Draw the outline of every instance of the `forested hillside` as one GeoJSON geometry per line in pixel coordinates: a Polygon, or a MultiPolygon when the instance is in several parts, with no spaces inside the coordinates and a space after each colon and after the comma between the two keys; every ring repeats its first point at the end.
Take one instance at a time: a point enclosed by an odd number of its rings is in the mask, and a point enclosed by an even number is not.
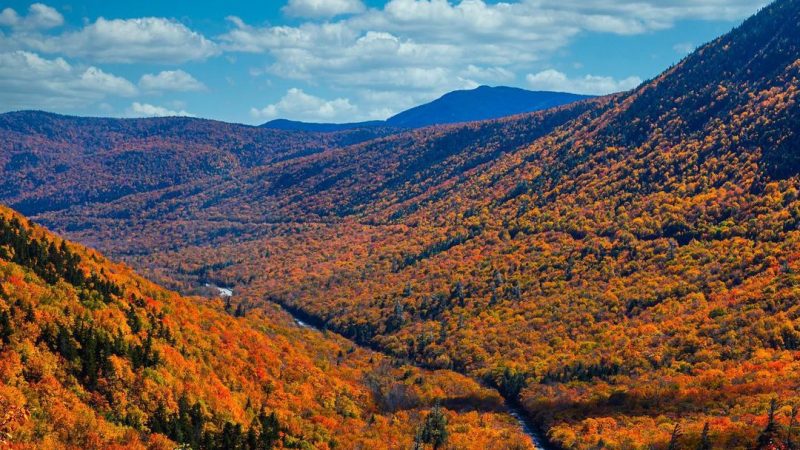
{"type": "Polygon", "coordinates": [[[429,372],[394,363],[388,358],[355,347],[343,339],[298,327],[279,309],[271,308],[251,312],[227,310],[221,301],[184,298],[164,290],[135,275],[127,267],[107,261],[102,256],[30,226],[24,218],[0,206],[0,446],[18,448],[133,448],[174,449],[177,442],[199,449],[331,448],[410,448],[413,442],[480,449],[495,441],[514,448],[529,448],[530,442],[507,413],[498,394],[450,371],[429,372]]]}
{"type": "Polygon", "coordinates": [[[779,0],[728,34],[708,44],[635,91],[495,121],[422,129],[257,165],[230,178],[202,175],[175,186],[37,214],[35,219],[130,262],[150,277],[189,291],[208,282],[235,287],[234,302],[254,311],[276,302],[306,314],[353,340],[427,367],[456,370],[497,387],[504,396],[523,405],[561,448],[712,448],[716,449],[795,448],[800,346],[800,164],[800,0],[779,0]]]}
{"type": "Polygon", "coordinates": [[[336,133],[315,133],[289,132],[190,118],[112,119],[71,117],[33,111],[0,114],[0,139],[3,143],[3,151],[0,155],[0,176],[5,181],[0,187],[0,195],[5,203],[26,214],[32,214],[63,209],[73,205],[112,201],[133,194],[168,188],[200,178],[229,179],[248,169],[363,141],[392,133],[391,129],[378,127],[367,130],[353,130],[336,133]]]}
{"type": "MultiPolygon", "coordinates": [[[[430,128],[381,138],[347,147],[334,148],[310,155],[281,160],[247,169],[225,176],[197,176],[194,180],[174,186],[126,196],[114,201],[83,204],[35,215],[36,220],[67,232],[82,242],[134,262],[131,257],[135,255],[150,260],[137,268],[144,269],[151,266],[160,253],[193,245],[228,245],[273,234],[275,229],[295,224],[338,223],[344,218],[368,211],[385,210],[387,205],[401,204],[441,186],[446,188],[478,167],[539,137],[607,101],[595,100],[587,103],[578,103],[558,109],[500,120],[456,126],[430,128]]],[[[57,174],[51,174],[55,185],[60,185],[62,178],[57,174]]],[[[115,175],[124,181],[125,173],[115,175]]]]}

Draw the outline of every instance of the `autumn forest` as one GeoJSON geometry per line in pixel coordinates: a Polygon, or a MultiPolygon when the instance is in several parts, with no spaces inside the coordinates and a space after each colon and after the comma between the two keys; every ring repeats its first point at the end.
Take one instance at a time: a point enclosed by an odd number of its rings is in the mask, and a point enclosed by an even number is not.
{"type": "Polygon", "coordinates": [[[255,127],[192,118],[94,119],[23,110],[0,115],[0,245],[0,448],[272,449],[800,449],[800,0],[779,0],[636,89],[497,119],[409,128],[382,124],[325,131],[255,127]]]}

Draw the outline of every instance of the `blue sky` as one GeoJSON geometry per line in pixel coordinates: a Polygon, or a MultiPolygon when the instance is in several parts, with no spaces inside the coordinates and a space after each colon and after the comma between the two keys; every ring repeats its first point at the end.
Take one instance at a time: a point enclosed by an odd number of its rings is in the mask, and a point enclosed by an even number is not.
{"type": "Polygon", "coordinates": [[[128,117],[186,115],[255,124],[280,117],[308,121],[340,122],[381,119],[452,90],[472,88],[482,84],[594,94],[630,89],[677,62],[692,49],[731,29],[766,3],[762,0],[518,0],[514,1],[446,0],[278,0],[259,2],[209,2],[184,0],[164,2],[70,1],[36,3],[15,1],[0,3],[0,111],[39,109],[77,115],[128,117]]]}

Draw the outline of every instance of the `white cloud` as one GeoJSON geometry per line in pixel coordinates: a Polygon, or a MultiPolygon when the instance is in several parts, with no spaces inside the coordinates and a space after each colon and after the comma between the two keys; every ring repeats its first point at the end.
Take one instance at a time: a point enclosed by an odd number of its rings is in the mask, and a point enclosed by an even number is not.
{"type": "MultiPolygon", "coordinates": [[[[65,21],[56,9],[36,2],[25,12],[6,8],[0,12],[0,52],[21,50],[84,62],[80,70],[102,63],[150,63],[175,65],[209,58],[224,52],[234,65],[237,52],[264,54],[263,62],[250,73],[321,86],[338,93],[335,100],[317,99],[340,112],[337,117],[373,118],[433,99],[450,90],[468,88],[483,84],[512,84],[525,73],[532,84],[557,89],[598,93],[628,88],[639,79],[634,77],[623,80],[596,76],[572,79],[558,72],[543,71],[549,58],[570,44],[578,36],[594,33],[633,35],[669,28],[678,20],[740,19],[756,11],[767,0],[388,0],[383,7],[366,7],[363,0],[287,0],[284,13],[300,19],[287,25],[251,25],[236,17],[228,17],[231,27],[226,33],[211,39],[176,20],[160,17],[121,19],[97,18],[75,27],[54,29],[65,21]]],[[[142,92],[185,91],[203,89],[204,85],[180,69],[144,75],[139,81],[142,92]]],[[[301,114],[319,117],[321,112],[301,114]]]]}
{"type": "Polygon", "coordinates": [[[105,72],[95,67],[90,67],[85,70],[81,76],[81,81],[82,85],[106,92],[110,94],[115,94],[125,96],[130,96],[136,94],[136,88],[128,80],[105,72]]]}
{"type": "Polygon", "coordinates": [[[175,70],[173,71],[163,71],[157,74],[146,74],[142,76],[139,82],[139,86],[146,91],[177,91],[181,92],[200,91],[207,89],[205,85],[183,70],[175,70]]]}
{"type": "Polygon", "coordinates": [[[13,26],[19,23],[20,19],[16,11],[11,8],[4,8],[0,14],[0,26],[13,26]]]}
{"type": "Polygon", "coordinates": [[[560,11],[567,11],[583,17],[587,22],[602,26],[603,22],[612,23],[614,18],[632,20],[638,23],[643,30],[661,29],[670,27],[675,21],[685,19],[708,20],[733,20],[743,18],[753,13],[770,2],[769,0],[613,0],[542,0],[539,5],[544,9],[550,9],[560,11]]]}
{"type": "Polygon", "coordinates": [[[488,83],[509,82],[515,80],[515,74],[511,71],[502,67],[481,67],[470,64],[467,68],[461,71],[460,77],[480,83],[484,82],[488,83]]]}
{"type": "Polygon", "coordinates": [[[130,107],[126,111],[126,116],[131,117],[167,117],[178,116],[193,117],[193,115],[184,110],[175,111],[164,107],[150,104],[147,103],[133,102],[130,107]]]}
{"type": "Polygon", "coordinates": [[[26,30],[43,29],[50,29],[62,25],[64,21],[63,17],[56,9],[40,3],[34,3],[29,7],[28,14],[22,18],[16,11],[10,8],[5,8],[0,14],[0,26],[7,26],[26,30]]]}
{"type": "Polygon", "coordinates": [[[341,15],[348,14],[360,13],[367,10],[361,0],[289,0],[288,4],[282,10],[288,15],[296,17],[315,18],[329,18],[341,15]]]}
{"type": "Polygon", "coordinates": [[[682,56],[686,55],[690,53],[695,50],[695,45],[690,42],[684,42],[682,43],[678,43],[673,46],[673,50],[677,53],[682,56]]]}
{"type": "Polygon", "coordinates": [[[612,77],[589,75],[579,78],[570,78],[565,74],[556,70],[549,69],[535,74],[528,74],[526,78],[529,87],[536,90],[540,90],[566,92],[581,94],[600,95],[629,90],[634,88],[642,83],[642,79],[636,76],[632,76],[621,80],[617,80],[612,77]]]}
{"type": "Polygon", "coordinates": [[[64,24],[64,18],[55,8],[39,3],[35,3],[30,6],[26,16],[20,16],[14,9],[6,8],[0,12],[0,27],[11,27],[11,32],[6,34],[0,33],[0,48],[7,50],[24,50],[82,58],[95,62],[129,63],[140,62],[172,64],[204,59],[221,53],[216,43],[175,20],[159,17],[150,17],[126,19],[106,19],[102,17],[75,30],[65,31],[61,33],[42,32],[64,24]]]}
{"type": "Polygon", "coordinates": [[[79,68],[72,65],[62,58],[46,59],[34,53],[22,51],[0,53],[0,104],[4,110],[25,109],[44,109],[75,108],[89,105],[110,96],[130,97],[137,93],[136,87],[126,79],[113,75],[93,66],[79,68]]]}
{"type": "Polygon", "coordinates": [[[284,118],[303,121],[346,122],[357,120],[358,114],[358,108],[352,104],[349,99],[339,98],[332,100],[326,100],[306,93],[300,89],[292,88],[287,91],[286,95],[277,102],[260,109],[256,108],[251,108],[251,115],[255,118],[261,120],[269,120],[277,118],[284,118]]]}
{"type": "MultiPolygon", "coordinates": [[[[366,103],[366,91],[383,91],[393,93],[397,99],[409,91],[416,100],[429,101],[449,90],[483,85],[514,82],[516,73],[529,73],[542,68],[543,62],[565,47],[579,35],[589,32],[631,35],[669,28],[680,19],[730,19],[746,17],[764,4],[765,0],[529,0],[494,2],[479,0],[390,0],[381,8],[370,8],[358,13],[330,20],[308,20],[294,26],[253,26],[236,17],[229,18],[233,28],[218,38],[221,46],[229,52],[266,53],[269,63],[255,70],[278,77],[331,87],[344,92],[360,106],[362,112],[383,109],[399,110],[400,104],[366,103]]],[[[577,80],[545,79],[546,73],[532,75],[533,82],[597,93],[628,88],[637,82],[637,77],[622,80],[593,76],[577,80]]],[[[296,2],[319,5],[323,2],[296,2]]]]}
{"type": "Polygon", "coordinates": [[[175,64],[195,60],[202,60],[220,53],[217,44],[175,20],[155,17],[109,20],[102,17],[80,29],[53,35],[21,30],[15,26],[14,31],[2,40],[3,47],[76,57],[98,62],[125,63],[143,62],[148,63],[175,64]]]}

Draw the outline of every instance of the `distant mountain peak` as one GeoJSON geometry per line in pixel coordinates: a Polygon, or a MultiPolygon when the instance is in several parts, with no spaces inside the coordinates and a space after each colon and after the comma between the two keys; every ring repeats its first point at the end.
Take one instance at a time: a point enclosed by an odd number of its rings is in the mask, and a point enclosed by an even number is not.
{"type": "Polygon", "coordinates": [[[338,124],[328,123],[310,123],[280,119],[264,123],[262,127],[275,129],[325,132],[340,131],[352,129],[379,127],[408,128],[420,128],[428,126],[494,119],[524,113],[539,111],[586,99],[591,97],[577,94],[542,91],[531,91],[515,87],[482,85],[473,89],[452,91],[429,103],[412,108],[395,115],[384,121],[374,121],[338,124]]]}
{"type": "Polygon", "coordinates": [[[539,111],[585,99],[591,97],[576,94],[540,91],[529,91],[524,89],[504,86],[491,87],[484,85],[474,89],[454,91],[447,94],[432,102],[402,112],[388,119],[387,124],[394,126],[408,128],[415,128],[433,125],[494,119],[523,113],[539,111]]]}

